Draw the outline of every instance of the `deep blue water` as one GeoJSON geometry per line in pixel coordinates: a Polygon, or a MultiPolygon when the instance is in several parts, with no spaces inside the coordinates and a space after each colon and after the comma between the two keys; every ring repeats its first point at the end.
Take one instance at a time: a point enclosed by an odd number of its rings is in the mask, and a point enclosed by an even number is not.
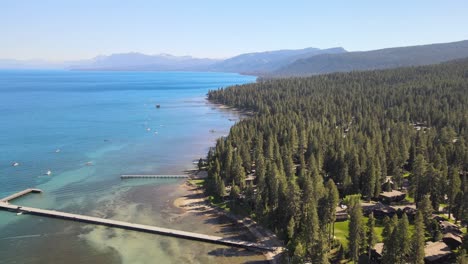
{"type": "MultiPolygon", "coordinates": [[[[0,197],[30,187],[42,188],[44,194],[37,196],[31,195],[18,201],[24,204],[37,206],[43,208],[66,209],[88,214],[100,206],[99,201],[105,199],[115,202],[115,191],[149,183],[138,181],[121,183],[120,174],[146,173],[180,173],[193,167],[192,161],[204,155],[216,138],[227,133],[237,115],[228,111],[223,111],[208,103],[205,98],[208,90],[255,81],[255,77],[223,73],[161,72],[92,72],[70,71],[0,71],[0,197]],[[43,174],[48,170],[53,173],[48,176],[43,174]],[[12,166],[12,162],[19,162],[19,166],[12,166]]],[[[0,212],[0,246],[2,255],[15,250],[15,246],[9,242],[2,244],[1,238],[18,234],[27,235],[35,233],[32,219],[20,221],[15,214],[0,212]],[[14,230],[19,225],[22,230],[14,230]]],[[[11,261],[23,262],[11,253],[11,261]]]]}

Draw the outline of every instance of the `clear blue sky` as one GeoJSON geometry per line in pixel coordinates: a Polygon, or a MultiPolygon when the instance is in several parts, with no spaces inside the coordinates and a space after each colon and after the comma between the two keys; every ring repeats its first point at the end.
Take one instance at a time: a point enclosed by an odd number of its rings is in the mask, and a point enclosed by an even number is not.
{"type": "Polygon", "coordinates": [[[358,0],[322,1],[236,0],[232,1],[216,0],[163,0],[78,0],[74,1],[62,0],[6,0],[0,2],[0,58],[65,60],[72,59],[90,58],[96,55],[135,51],[149,54],[168,53],[176,55],[191,55],[199,57],[226,57],[247,52],[291,48],[317,47],[322,48],[341,46],[349,50],[368,50],[389,47],[454,41],[468,39],[468,0],[421,0],[362,1],[358,0]]]}

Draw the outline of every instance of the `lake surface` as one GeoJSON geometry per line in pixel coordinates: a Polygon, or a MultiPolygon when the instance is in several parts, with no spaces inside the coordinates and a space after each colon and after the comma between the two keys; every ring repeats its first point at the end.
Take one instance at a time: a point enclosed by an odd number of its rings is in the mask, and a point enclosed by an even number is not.
{"type": "MultiPolygon", "coordinates": [[[[157,72],[7,71],[0,71],[0,197],[31,187],[43,189],[44,194],[32,194],[14,201],[18,204],[77,213],[217,235],[234,236],[244,235],[227,221],[200,215],[179,216],[181,211],[172,207],[172,200],[184,194],[180,180],[120,180],[120,174],[179,174],[194,167],[193,161],[206,155],[208,148],[214,145],[215,139],[228,133],[230,126],[240,117],[236,113],[218,108],[205,100],[206,93],[211,89],[256,81],[255,77],[221,73],[157,72]],[[20,166],[11,166],[17,161],[20,166]],[[50,169],[51,175],[45,175],[50,169]]],[[[184,240],[27,215],[21,215],[0,211],[0,263],[237,263],[262,260],[263,256],[236,249],[184,240]]]]}

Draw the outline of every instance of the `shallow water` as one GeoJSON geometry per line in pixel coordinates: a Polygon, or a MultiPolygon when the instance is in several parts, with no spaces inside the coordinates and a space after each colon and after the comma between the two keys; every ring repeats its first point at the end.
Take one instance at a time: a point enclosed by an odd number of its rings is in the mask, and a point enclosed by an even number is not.
{"type": "MultiPolygon", "coordinates": [[[[198,215],[176,217],[180,211],[171,206],[171,201],[184,193],[179,180],[120,180],[120,174],[141,174],[145,173],[178,174],[193,167],[193,161],[204,156],[217,137],[227,134],[234,120],[239,118],[236,113],[220,109],[204,100],[209,89],[255,81],[254,77],[220,73],[97,72],[47,71],[0,71],[0,193],[2,197],[29,187],[36,187],[44,190],[43,194],[32,194],[14,201],[19,204],[77,213],[217,235],[234,236],[245,233],[222,219],[198,215]],[[51,176],[43,175],[47,170],[52,170],[51,176]],[[14,162],[19,162],[20,166],[10,166],[14,162]]],[[[263,260],[263,256],[245,251],[203,243],[33,216],[0,212],[0,263],[237,263],[263,260]]]]}

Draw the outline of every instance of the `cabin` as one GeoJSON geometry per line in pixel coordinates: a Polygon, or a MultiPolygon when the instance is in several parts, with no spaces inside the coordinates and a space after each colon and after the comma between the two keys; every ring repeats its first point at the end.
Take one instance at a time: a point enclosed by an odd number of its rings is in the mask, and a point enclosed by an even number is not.
{"type": "Polygon", "coordinates": [[[455,249],[459,247],[463,243],[462,239],[459,235],[451,234],[453,233],[448,233],[444,235],[442,241],[448,245],[451,249],[455,249]]]}
{"type": "Polygon", "coordinates": [[[406,195],[405,193],[395,190],[388,192],[382,192],[379,196],[379,200],[383,202],[384,203],[389,204],[395,202],[399,202],[405,199],[406,195]]]}
{"type": "Polygon", "coordinates": [[[450,233],[458,235],[460,235],[462,234],[462,230],[461,232],[460,227],[448,221],[441,221],[439,223],[442,233],[447,234],[445,233],[450,233]]]}
{"type": "Polygon", "coordinates": [[[388,216],[390,218],[392,218],[396,213],[397,215],[397,210],[389,206],[387,206],[383,207],[377,208],[373,210],[374,217],[377,219],[383,219],[388,216]]]}
{"type": "Polygon", "coordinates": [[[403,208],[402,212],[407,215],[408,219],[411,221],[413,221],[415,218],[417,213],[417,209],[412,207],[407,206],[403,208]]]}
{"type": "Polygon", "coordinates": [[[371,252],[371,259],[372,263],[380,263],[380,261],[382,257],[382,255],[384,243],[376,243],[371,252]]]}
{"type": "Polygon", "coordinates": [[[448,262],[452,256],[452,252],[448,245],[445,243],[440,241],[438,242],[428,242],[424,249],[425,253],[425,263],[441,263],[448,262]]]}
{"type": "Polygon", "coordinates": [[[255,182],[256,176],[252,174],[251,175],[247,175],[246,179],[245,180],[246,185],[252,184],[253,186],[254,184],[254,180],[255,182]]]}
{"type": "Polygon", "coordinates": [[[337,206],[335,210],[336,212],[336,221],[338,222],[342,222],[348,220],[349,217],[347,211],[347,207],[343,205],[341,206],[337,206]]]}

